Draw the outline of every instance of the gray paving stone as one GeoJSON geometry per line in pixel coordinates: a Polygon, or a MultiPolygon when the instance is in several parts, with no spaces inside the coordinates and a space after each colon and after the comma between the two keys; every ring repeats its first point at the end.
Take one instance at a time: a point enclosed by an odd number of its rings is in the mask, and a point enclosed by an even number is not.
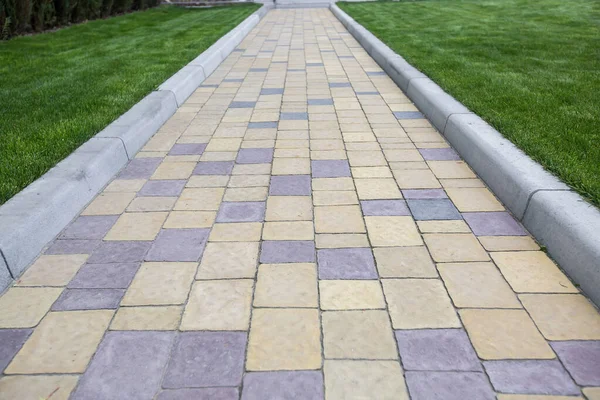
{"type": "Polygon", "coordinates": [[[292,68],[287,70],[289,72],[305,72],[305,69],[297,68],[292,68]]]}
{"type": "Polygon", "coordinates": [[[244,376],[242,396],[242,400],[323,400],[324,396],[323,389],[323,377],[321,371],[278,371],[276,372],[252,372],[248,373],[244,376]]]}
{"type": "Polygon", "coordinates": [[[365,95],[363,96],[370,95],[377,95],[381,94],[377,91],[360,91],[355,93],[360,96],[361,95],[365,95]]]}
{"type": "Polygon", "coordinates": [[[409,216],[410,212],[404,200],[366,200],[360,202],[363,213],[366,216],[409,216]]]}
{"type": "Polygon", "coordinates": [[[81,378],[77,387],[71,398],[73,400],[110,399],[145,400],[152,399],[159,390],[162,375],[169,358],[170,349],[175,336],[175,332],[131,331],[110,331],[106,334],[88,368],[81,378]]]}
{"type": "Polygon", "coordinates": [[[484,373],[476,372],[445,372],[431,371],[427,372],[407,371],[405,376],[410,395],[412,400],[494,400],[496,397],[484,373]]]}
{"type": "Polygon", "coordinates": [[[351,176],[349,164],[347,160],[312,160],[311,163],[312,176],[315,178],[328,178],[343,177],[347,177],[351,176]]]}
{"type": "Polygon", "coordinates": [[[327,99],[308,99],[308,105],[333,105],[333,99],[329,98],[325,98],[327,99]]]}
{"type": "Polygon", "coordinates": [[[239,400],[239,393],[237,388],[198,388],[194,389],[184,389],[164,390],[158,395],[157,400],[239,400]]]}
{"type": "Polygon", "coordinates": [[[475,235],[480,236],[525,236],[527,233],[520,223],[515,220],[508,212],[478,212],[476,213],[463,213],[463,217],[468,224],[475,235]]]}
{"type": "Polygon", "coordinates": [[[306,63],[307,68],[308,67],[312,67],[323,66],[325,65],[322,63],[306,63]]]}
{"type": "Polygon", "coordinates": [[[463,218],[460,213],[449,199],[423,199],[421,200],[407,200],[408,205],[413,215],[415,220],[459,220],[463,218]]]}
{"type": "Polygon", "coordinates": [[[281,112],[280,115],[280,120],[308,120],[308,113],[304,112],[281,112]]]}
{"type": "Polygon", "coordinates": [[[451,148],[435,148],[431,149],[419,149],[420,154],[422,155],[425,160],[430,161],[441,161],[460,160],[460,156],[451,148]]]}
{"type": "Polygon", "coordinates": [[[239,164],[251,164],[272,163],[273,159],[274,150],[271,148],[247,148],[239,150],[236,161],[239,164]]]}
{"type": "Polygon", "coordinates": [[[298,263],[315,262],[315,245],[313,241],[263,241],[261,246],[260,263],[266,264],[289,263],[298,263]]]}
{"type": "Polygon", "coordinates": [[[250,67],[249,72],[267,72],[268,70],[268,68],[251,68],[250,67]]]}
{"type": "Polygon", "coordinates": [[[584,386],[600,386],[600,341],[564,341],[560,342],[552,342],[550,343],[565,367],[577,384],[584,386]]]}
{"type": "Polygon", "coordinates": [[[339,88],[352,87],[350,83],[348,82],[333,82],[329,83],[329,85],[330,88],[339,88]]]}
{"type": "Polygon", "coordinates": [[[402,364],[405,370],[433,371],[483,371],[480,362],[465,332],[461,329],[425,329],[421,330],[399,330],[395,332],[402,364]]]}
{"type": "Polygon", "coordinates": [[[204,151],[206,147],[206,143],[175,143],[171,149],[168,154],[171,155],[201,155],[204,151]]]}
{"type": "Polygon", "coordinates": [[[256,102],[252,101],[234,101],[230,103],[229,108],[254,108],[256,104],[256,102]]]}
{"type": "MultiPolygon", "coordinates": [[[[222,82],[234,83],[240,83],[244,81],[244,79],[242,78],[226,78],[225,80],[224,78],[222,82]]],[[[244,50],[239,49],[242,51],[244,50]]]]}
{"type": "Polygon", "coordinates": [[[115,263],[111,264],[85,264],[77,273],[68,285],[69,288],[92,289],[125,289],[128,287],[140,266],[140,263],[115,263]]]}
{"type": "Polygon", "coordinates": [[[262,89],[261,90],[260,95],[280,95],[284,93],[284,89],[282,88],[264,88],[262,89]]]}
{"type": "Polygon", "coordinates": [[[159,233],[156,239],[145,258],[148,261],[195,262],[199,260],[204,250],[210,229],[162,229],[159,233]]]}
{"type": "Polygon", "coordinates": [[[46,250],[45,254],[51,255],[70,254],[89,254],[95,251],[96,248],[101,245],[101,240],[92,240],[72,239],[67,240],[57,240],[46,250]]]}
{"type": "Polygon", "coordinates": [[[217,215],[216,222],[260,222],[264,221],[265,211],[265,202],[223,202],[221,205],[217,215]]]}
{"type": "Polygon", "coordinates": [[[177,338],[173,349],[171,358],[167,368],[163,384],[163,388],[187,388],[237,386],[241,384],[244,365],[244,360],[247,337],[246,332],[221,332],[192,332],[180,333],[177,338]]]}
{"type": "Polygon", "coordinates": [[[367,75],[370,76],[385,76],[387,75],[385,71],[373,71],[371,72],[367,72],[367,75]]]}
{"type": "Polygon", "coordinates": [[[187,181],[185,180],[148,180],[144,185],[138,193],[137,195],[145,197],[153,196],[170,197],[178,197],[183,190],[187,181]]]}
{"type": "Polygon", "coordinates": [[[206,162],[200,161],[197,165],[193,171],[193,175],[230,175],[233,169],[234,163],[233,161],[216,161],[206,162]]]}
{"type": "Polygon", "coordinates": [[[421,113],[417,111],[397,111],[399,112],[394,112],[395,117],[398,119],[421,119],[426,117],[421,113]]]}
{"type": "Polygon", "coordinates": [[[90,264],[117,263],[129,263],[142,261],[152,243],[147,241],[111,241],[109,242],[102,242],[100,246],[91,254],[87,261],[90,264]]]}
{"type": "Polygon", "coordinates": [[[116,309],[118,306],[125,292],[125,289],[65,289],[51,308],[54,311],[94,310],[99,309],[116,309]]]}
{"type": "Polygon", "coordinates": [[[502,360],[498,361],[483,361],[484,366],[496,391],[504,393],[523,394],[568,395],[576,395],[580,394],[580,390],[575,384],[558,360],[502,360]]]}
{"type": "Polygon", "coordinates": [[[248,125],[248,129],[260,129],[273,128],[277,128],[279,123],[275,122],[250,122],[248,125]]]}
{"type": "Polygon", "coordinates": [[[119,217],[116,215],[110,215],[106,216],[79,216],[71,225],[70,224],[60,236],[61,239],[102,239],[114,224],[119,217]]]}
{"type": "Polygon", "coordinates": [[[162,161],[162,158],[136,158],[131,161],[121,172],[116,179],[146,179],[150,178],[157,168],[162,161]]]}
{"type": "Polygon", "coordinates": [[[272,176],[271,178],[269,190],[269,195],[288,196],[311,196],[311,179],[310,175],[279,175],[277,176],[272,176]]]}
{"type": "Polygon", "coordinates": [[[447,198],[447,195],[443,189],[406,189],[401,191],[405,199],[438,199],[447,198]]]}
{"type": "Polygon", "coordinates": [[[378,279],[378,277],[371,248],[345,248],[343,249],[320,249],[317,254],[319,279],[378,279]]]}
{"type": "Polygon", "coordinates": [[[27,339],[32,334],[32,329],[0,329],[0,374],[6,368],[13,358],[21,348],[27,339]]]}

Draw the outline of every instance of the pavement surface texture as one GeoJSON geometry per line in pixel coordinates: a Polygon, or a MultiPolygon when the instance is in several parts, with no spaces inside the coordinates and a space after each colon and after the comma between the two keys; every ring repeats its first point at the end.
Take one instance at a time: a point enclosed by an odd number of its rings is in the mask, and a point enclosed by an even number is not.
{"type": "Polygon", "coordinates": [[[399,89],[327,9],[273,9],[93,202],[74,220],[0,300],[0,399],[151,399],[336,400],[340,399],[549,400],[600,399],[600,315],[399,89]]]}

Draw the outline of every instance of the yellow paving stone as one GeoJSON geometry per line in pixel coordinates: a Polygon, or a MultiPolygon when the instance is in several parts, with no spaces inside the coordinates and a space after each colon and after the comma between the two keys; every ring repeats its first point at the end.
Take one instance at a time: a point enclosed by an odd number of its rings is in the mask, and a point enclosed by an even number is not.
{"type": "Polygon", "coordinates": [[[230,178],[229,182],[228,187],[232,188],[253,187],[265,187],[269,185],[270,179],[270,175],[237,175],[230,178]]]}
{"type": "Polygon", "coordinates": [[[0,298],[0,328],[28,328],[33,327],[38,324],[62,292],[62,288],[27,288],[13,287],[8,289],[0,298]]]}
{"type": "Polygon", "coordinates": [[[161,228],[168,214],[167,212],[148,212],[146,213],[126,213],[120,216],[117,221],[106,235],[104,240],[139,240],[143,241],[150,240],[154,240],[161,228]]]}
{"type": "Polygon", "coordinates": [[[277,158],[273,160],[273,164],[272,175],[285,175],[306,174],[310,174],[310,160],[303,158],[277,158]]]}
{"type": "Polygon", "coordinates": [[[394,329],[452,328],[462,326],[441,281],[437,279],[383,279],[382,283],[394,329]]]}
{"type": "Polygon", "coordinates": [[[315,242],[317,248],[342,248],[365,247],[370,247],[368,239],[366,234],[317,234],[315,242]]]}
{"type": "Polygon", "coordinates": [[[235,164],[231,175],[263,175],[271,173],[271,164],[235,164]]]}
{"type": "Polygon", "coordinates": [[[533,322],[524,310],[472,309],[462,309],[459,313],[475,349],[480,358],[486,360],[509,359],[555,359],[554,353],[537,329],[533,322]]]}
{"type": "MultiPolygon", "coordinates": [[[[564,396],[542,395],[537,395],[515,394],[500,394],[500,392],[497,396],[497,400],[584,400],[583,397],[564,396]]],[[[593,397],[591,400],[595,400],[593,397]]]]}
{"type": "Polygon", "coordinates": [[[320,140],[310,140],[310,146],[311,150],[344,150],[344,141],[337,139],[322,139],[320,140]]]}
{"type": "Polygon", "coordinates": [[[74,375],[53,375],[31,376],[22,375],[20,376],[5,376],[0,379],[0,400],[36,400],[40,399],[63,400],[67,400],[75,387],[79,377],[74,375]]]}
{"type": "Polygon", "coordinates": [[[142,212],[165,211],[170,211],[173,207],[178,198],[175,197],[138,197],[133,200],[127,208],[127,212],[142,212]]]}
{"type": "Polygon", "coordinates": [[[214,242],[240,242],[259,241],[261,237],[262,225],[264,224],[256,222],[258,223],[218,223],[214,224],[209,237],[209,241],[214,242]]]}
{"type": "Polygon", "coordinates": [[[228,188],[225,192],[224,196],[223,201],[235,202],[242,201],[265,201],[267,197],[268,189],[267,187],[251,187],[249,188],[228,188]]]}
{"type": "Polygon", "coordinates": [[[348,205],[346,206],[325,206],[315,207],[315,225],[316,233],[362,233],[366,232],[360,208],[358,205],[348,205]]]}
{"type": "Polygon", "coordinates": [[[209,142],[205,150],[207,152],[232,151],[236,151],[240,148],[242,140],[241,138],[212,138],[209,142]]]}
{"type": "Polygon", "coordinates": [[[150,306],[146,307],[119,307],[110,327],[111,330],[125,330],[129,331],[142,330],[175,330],[178,328],[183,309],[183,306],[150,306]]]}
{"type": "Polygon", "coordinates": [[[373,280],[319,280],[320,302],[321,310],[341,310],[364,309],[384,309],[386,306],[381,287],[379,281],[373,280]]]}
{"type": "Polygon", "coordinates": [[[312,150],[309,157],[313,160],[343,160],[347,159],[345,150],[328,150],[316,151],[312,150]]]}
{"type": "Polygon", "coordinates": [[[265,240],[314,240],[314,232],[313,223],[310,221],[281,221],[279,222],[266,222],[264,225],[262,238],[265,240]]]}
{"type": "Polygon", "coordinates": [[[304,120],[280,120],[278,125],[278,129],[281,130],[289,130],[308,129],[309,125],[308,121],[304,120]]]}
{"type": "Polygon", "coordinates": [[[387,166],[387,163],[381,151],[348,151],[347,153],[349,162],[351,167],[383,166],[387,166]]]}
{"type": "Polygon", "coordinates": [[[425,246],[415,246],[413,247],[390,247],[374,248],[373,250],[379,274],[382,278],[402,278],[406,277],[421,278],[437,278],[438,276],[436,269],[425,246]]]}
{"type": "Polygon", "coordinates": [[[532,251],[540,249],[536,242],[529,236],[480,236],[478,239],[487,251],[523,251],[530,250],[532,251]]]}
{"type": "MultiPolygon", "coordinates": [[[[341,177],[337,178],[312,178],[312,187],[313,191],[354,191],[354,184],[352,178],[348,177],[341,177]]],[[[313,192],[313,197],[315,194],[313,192]]]]}
{"type": "Polygon", "coordinates": [[[497,269],[492,263],[447,263],[437,265],[439,272],[456,307],[463,308],[521,308],[521,305],[513,291],[497,269]]]}
{"type": "Polygon", "coordinates": [[[397,359],[398,355],[392,329],[387,312],[380,310],[371,310],[367,311],[330,311],[322,313],[324,354],[327,359],[335,358],[356,359],[397,359]]]}
{"type": "Polygon", "coordinates": [[[220,204],[225,190],[224,188],[219,187],[217,188],[185,188],[182,192],[174,208],[176,210],[185,210],[214,211],[218,210],[220,204]]]}
{"type": "Polygon", "coordinates": [[[135,192],[118,192],[116,193],[103,193],[96,197],[80,215],[117,215],[123,213],[135,196],[135,192]]]}
{"type": "Polygon", "coordinates": [[[346,205],[359,204],[357,196],[354,191],[315,191],[313,194],[313,201],[315,206],[332,205],[346,205]]]}
{"type": "Polygon", "coordinates": [[[136,192],[140,190],[147,181],[146,179],[138,179],[132,180],[116,179],[109,184],[104,190],[105,193],[110,192],[136,192]]]}
{"type": "MultiPolygon", "coordinates": [[[[426,170],[430,172],[428,165],[424,162],[414,161],[410,161],[408,162],[390,162],[389,164],[390,168],[394,171],[413,170],[426,170]]],[[[435,180],[435,177],[432,173],[431,175],[435,180]]]]}
{"type": "Polygon", "coordinates": [[[472,179],[466,178],[468,179],[440,179],[440,182],[444,188],[484,188],[485,184],[480,180],[476,178],[470,178],[472,179]]]}
{"type": "Polygon", "coordinates": [[[313,206],[310,196],[269,196],[267,200],[266,209],[266,221],[286,221],[309,220],[313,220],[313,206]]]}
{"type": "Polygon", "coordinates": [[[324,375],[327,400],[362,400],[367,399],[390,400],[408,400],[409,398],[401,367],[398,361],[352,360],[326,360],[324,364],[324,375]]]}
{"type": "Polygon", "coordinates": [[[278,138],[275,145],[275,149],[309,149],[309,141],[306,139],[284,139],[278,138]]]}
{"type": "Polygon", "coordinates": [[[185,179],[189,178],[191,174],[197,163],[195,162],[162,162],[158,167],[150,179],[185,179]]]}
{"type": "Polygon", "coordinates": [[[176,163],[191,162],[196,163],[200,160],[201,156],[199,155],[170,155],[172,156],[167,155],[163,160],[163,164],[170,163],[176,163]]]}
{"type": "Polygon", "coordinates": [[[476,261],[488,261],[489,257],[487,253],[480,244],[473,234],[424,234],[423,238],[435,262],[453,262],[476,261]]]}
{"type": "Polygon", "coordinates": [[[25,273],[17,280],[16,285],[21,286],[66,286],[87,259],[89,255],[81,254],[74,254],[72,255],[43,255],[35,261],[33,265],[27,269],[25,273]]]}
{"type": "Polygon", "coordinates": [[[394,170],[393,173],[395,179],[401,189],[419,189],[440,188],[441,185],[431,171],[427,169],[421,169],[417,170],[394,170]]]}
{"type": "Polygon", "coordinates": [[[584,395],[585,395],[588,400],[600,400],[600,387],[587,387],[582,390],[584,395]]]}
{"type": "Polygon", "coordinates": [[[237,155],[237,151],[206,151],[201,155],[200,161],[232,161],[236,159],[237,155]]]}
{"type": "Polygon", "coordinates": [[[492,258],[498,266],[500,270],[509,283],[516,292],[574,293],[578,293],[578,291],[567,278],[544,252],[538,251],[524,251],[520,252],[499,252],[491,253],[492,258]]]}
{"type": "Polygon", "coordinates": [[[256,286],[254,298],[254,307],[318,307],[317,279],[316,264],[305,263],[303,264],[264,264],[259,266],[256,286]]]}
{"type": "Polygon", "coordinates": [[[295,148],[291,149],[283,148],[277,148],[274,152],[274,158],[310,158],[310,150],[307,148],[295,148]]]}
{"type": "Polygon", "coordinates": [[[445,221],[439,220],[434,220],[432,221],[417,221],[417,225],[422,233],[470,233],[471,231],[467,224],[461,220],[451,220],[445,221]]]}
{"type": "Polygon", "coordinates": [[[358,196],[361,200],[384,199],[401,199],[402,196],[394,180],[385,178],[371,178],[367,179],[355,179],[355,183],[358,196]]]}
{"type": "Polygon", "coordinates": [[[319,314],[317,309],[255,309],[253,312],[247,354],[246,369],[251,371],[290,370],[299,370],[320,369],[322,364],[321,351],[319,314]]]}
{"type": "Polygon", "coordinates": [[[172,211],[165,222],[163,228],[173,229],[176,228],[186,229],[201,228],[210,228],[214,223],[216,216],[216,211],[172,211]]]}
{"type": "Polygon", "coordinates": [[[169,305],[182,304],[186,301],[192,281],[197,268],[197,263],[191,262],[147,262],[142,264],[129,287],[122,300],[121,304],[126,306],[143,305],[169,305]]]}
{"type": "Polygon", "coordinates": [[[417,149],[389,149],[384,151],[385,157],[389,162],[395,162],[399,161],[402,162],[406,162],[423,161],[423,158],[417,149]]]}
{"type": "Polygon", "coordinates": [[[476,178],[475,175],[464,161],[428,161],[427,163],[432,171],[438,179],[453,179],[476,178]]]}
{"type": "Polygon", "coordinates": [[[274,147],[275,141],[274,139],[263,139],[259,140],[243,140],[241,148],[268,148],[270,149],[274,147]]]}
{"type": "Polygon", "coordinates": [[[549,340],[600,340],[600,315],[597,310],[584,296],[576,294],[520,294],[519,298],[544,336],[549,340]]]}
{"type": "Polygon", "coordinates": [[[446,191],[448,195],[459,211],[464,212],[495,211],[504,211],[504,207],[502,205],[487,188],[447,188],[446,191]]]}
{"type": "Polygon", "coordinates": [[[198,281],[194,283],[188,303],[185,308],[181,324],[181,330],[248,330],[253,286],[253,281],[249,279],[241,279],[237,280],[198,281]]]}
{"type": "Polygon", "coordinates": [[[417,230],[415,223],[410,216],[366,216],[365,221],[367,226],[367,230],[372,246],[376,247],[395,246],[422,246],[423,242],[420,235],[417,230]]]}
{"type": "Polygon", "coordinates": [[[386,167],[351,167],[353,178],[393,178],[390,168],[386,167]]]}
{"type": "MultiPolygon", "coordinates": [[[[179,133],[170,133],[158,131],[147,143],[142,149],[143,152],[168,152],[176,142],[179,136],[179,133]]],[[[154,154],[153,157],[157,157],[154,154]]]]}
{"type": "Polygon", "coordinates": [[[52,312],[48,314],[29,338],[6,369],[4,373],[11,374],[74,373],[83,373],[102,338],[113,315],[114,310],[91,310],[86,311],[52,312]]]}
{"type": "Polygon", "coordinates": [[[446,148],[450,148],[450,146],[448,143],[440,142],[433,142],[435,143],[427,142],[415,142],[414,144],[417,148],[422,149],[446,148]]]}
{"type": "Polygon", "coordinates": [[[141,151],[136,154],[134,158],[138,159],[145,158],[162,158],[166,156],[168,152],[169,151],[141,151]]]}
{"type": "Polygon", "coordinates": [[[231,243],[223,242],[209,242],[205,248],[196,278],[197,279],[213,279],[236,278],[252,278],[255,276],[258,260],[259,246],[259,242],[235,242],[231,243]]]}
{"type": "Polygon", "coordinates": [[[223,187],[227,186],[229,180],[229,176],[221,175],[195,175],[190,177],[190,178],[186,184],[186,187],[193,188],[204,188],[223,187]]]}

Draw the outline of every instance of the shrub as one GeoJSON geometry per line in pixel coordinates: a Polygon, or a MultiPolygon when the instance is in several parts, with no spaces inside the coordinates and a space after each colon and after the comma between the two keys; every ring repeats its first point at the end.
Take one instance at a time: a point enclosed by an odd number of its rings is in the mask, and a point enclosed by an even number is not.
{"type": "Polygon", "coordinates": [[[55,24],[56,20],[54,5],[53,0],[33,0],[32,9],[32,13],[31,24],[34,31],[39,32],[51,27],[55,24]]]}
{"type": "Polygon", "coordinates": [[[113,4],[113,0],[104,0],[102,1],[101,12],[101,17],[107,17],[110,15],[113,4]]]}
{"type": "Polygon", "coordinates": [[[114,0],[113,2],[113,6],[111,10],[111,14],[123,13],[132,9],[133,1],[134,0],[114,0]]]}
{"type": "Polygon", "coordinates": [[[15,0],[15,13],[16,17],[15,22],[15,31],[20,33],[24,32],[29,29],[31,20],[32,4],[31,0],[15,0]]]}

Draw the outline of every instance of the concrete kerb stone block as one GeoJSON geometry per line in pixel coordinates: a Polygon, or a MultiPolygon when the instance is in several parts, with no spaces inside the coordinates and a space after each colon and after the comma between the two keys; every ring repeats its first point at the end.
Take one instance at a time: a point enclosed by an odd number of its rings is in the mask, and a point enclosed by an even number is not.
{"type": "Polygon", "coordinates": [[[204,71],[202,66],[187,65],[162,84],[159,87],[159,91],[169,91],[174,94],[178,107],[182,105],[185,101],[198,87],[206,78],[204,71]]]}
{"type": "Polygon", "coordinates": [[[2,254],[0,254],[0,287],[2,288],[6,287],[10,284],[13,279],[13,278],[10,272],[2,254]]]}
{"type": "Polygon", "coordinates": [[[565,191],[540,191],[533,194],[522,222],[537,239],[547,247],[549,253],[562,267],[566,272],[596,304],[600,304],[600,211],[573,192],[565,191]]]}

